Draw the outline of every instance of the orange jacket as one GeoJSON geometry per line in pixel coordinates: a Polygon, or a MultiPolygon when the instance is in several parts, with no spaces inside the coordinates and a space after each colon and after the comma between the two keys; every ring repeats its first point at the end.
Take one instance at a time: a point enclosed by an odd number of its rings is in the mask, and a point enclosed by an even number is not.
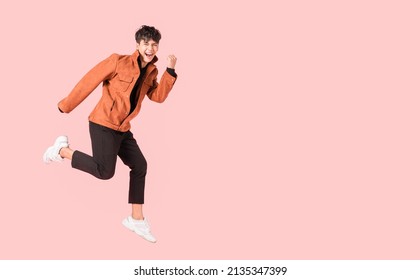
{"type": "Polygon", "coordinates": [[[89,120],[95,123],[105,126],[114,130],[125,132],[131,128],[130,121],[139,113],[142,101],[146,95],[153,101],[158,102],[162,102],[166,99],[177,78],[171,76],[166,70],[162,76],[159,83],[157,81],[158,70],[154,64],[157,60],[157,57],[148,65],[142,86],[141,86],[137,105],[133,112],[129,115],[130,107],[130,94],[140,74],[140,71],[137,60],[139,53],[137,50],[131,55],[123,55],[113,54],[109,57],[98,64],[87,73],[74,88],[69,95],[58,103],[58,107],[62,112],[69,113],[76,107],[101,83],[103,83],[103,93],[101,98],[98,103],[89,116],[89,120]]]}

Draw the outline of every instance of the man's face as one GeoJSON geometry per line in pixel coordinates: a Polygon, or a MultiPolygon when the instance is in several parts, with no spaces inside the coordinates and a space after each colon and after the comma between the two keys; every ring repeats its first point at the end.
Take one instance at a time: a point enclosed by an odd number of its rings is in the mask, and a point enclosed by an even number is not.
{"type": "Polygon", "coordinates": [[[147,63],[151,62],[153,58],[154,58],[157,52],[159,47],[158,43],[153,40],[154,39],[150,39],[147,41],[141,39],[140,43],[137,44],[137,48],[139,52],[143,63],[147,64],[147,63]]]}

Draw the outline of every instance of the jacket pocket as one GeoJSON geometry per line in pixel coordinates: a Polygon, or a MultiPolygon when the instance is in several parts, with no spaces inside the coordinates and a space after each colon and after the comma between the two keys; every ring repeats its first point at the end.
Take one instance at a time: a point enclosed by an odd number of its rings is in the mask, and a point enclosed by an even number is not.
{"type": "Polygon", "coordinates": [[[125,76],[120,74],[111,81],[110,82],[110,83],[115,90],[119,92],[125,92],[130,86],[133,80],[133,77],[131,76],[125,76]]]}

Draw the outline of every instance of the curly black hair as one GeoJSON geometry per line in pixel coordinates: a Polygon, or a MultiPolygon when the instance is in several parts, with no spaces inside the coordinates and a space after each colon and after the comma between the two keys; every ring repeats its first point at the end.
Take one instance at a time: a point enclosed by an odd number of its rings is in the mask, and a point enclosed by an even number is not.
{"type": "Polygon", "coordinates": [[[147,42],[148,41],[151,39],[156,42],[159,43],[159,42],[161,38],[161,33],[155,27],[151,26],[142,25],[137,31],[135,34],[135,39],[137,43],[141,43],[140,42],[142,39],[147,42]]]}

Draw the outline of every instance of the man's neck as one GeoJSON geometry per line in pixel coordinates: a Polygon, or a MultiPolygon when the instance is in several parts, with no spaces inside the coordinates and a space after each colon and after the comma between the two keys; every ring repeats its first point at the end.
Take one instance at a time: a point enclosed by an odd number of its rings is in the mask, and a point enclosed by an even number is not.
{"type": "Polygon", "coordinates": [[[141,67],[142,69],[146,68],[149,63],[148,63],[141,61],[141,67]]]}
{"type": "Polygon", "coordinates": [[[141,69],[145,69],[149,63],[144,62],[141,57],[140,55],[138,58],[138,63],[141,69]]]}

